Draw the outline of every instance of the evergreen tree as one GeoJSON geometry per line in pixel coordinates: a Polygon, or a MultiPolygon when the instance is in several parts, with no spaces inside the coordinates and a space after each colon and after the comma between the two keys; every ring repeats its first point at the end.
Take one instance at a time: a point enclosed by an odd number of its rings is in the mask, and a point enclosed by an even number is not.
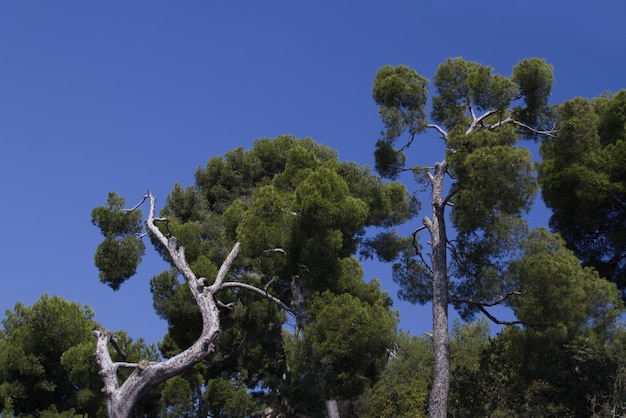
{"type": "MultiPolygon", "coordinates": [[[[453,416],[462,417],[485,416],[512,416],[577,417],[588,416],[593,397],[603,406],[621,376],[620,365],[624,361],[614,354],[615,350],[622,352],[617,342],[624,331],[615,322],[623,310],[619,292],[615,285],[599,277],[595,270],[581,266],[579,261],[559,236],[540,229],[531,233],[521,244],[522,256],[507,267],[507,278],[525,289],[523,297],[511,298],[509,304],[524,327],[507,327],[497,336],[485,344],[471,362],[474,366],[455,370],[452,381],[452,396],[456,405],[451,410],[453,416]]],[[[613,405],[623,405],[623,395],[619,394],[613,405]]]]}
{"type": "Polygon", "coordinates": [[[416,136],[428,130],[437,133],[445,147],[440,160],[428,166],[414,166],[410,168],[417,180],[428,185],[431,191],[429,202],[432,212],[414,234],[413,241],[394,268],[394,279],[403,287],[399,295],[409,301],[424,303],[430,301],[433,308],[434,373],[429,405],[430,416],[443,418],[447,416],[450,369],[448,325],[448,306],[452,302],[464,317],[470,317],[478,310],[495,319],[486,309],[514,295],[520,289],[508,287],[502,276],[506,262],[514,253],[518,242],[525,235],[526,229],[522,214],[529,209],[537,187],[533,174],[530,151],[516,146],[518,139],[554,135],[549,123],[547,102],[553,80],[552,67],[537,58],[520,61],[510,77],[495,74],[491,68],[456,57],[439,66],[433,81],[436,93],[432,98],[431,122],[426,117],[428,94],[428,80],[406,66],[385,66],[376,73],[373,92],[385,129],[376,145],[376,167],[381,175],[395,179],[405,168],[406,154],[411,146],[416,147],[416,136]],[[426,230],[430,247],[429,260],[422,256],[417,237],[422,230],[426,230]],[[451,225],[457,228],[455,241],[446,228],[451,225]],[[449,206],[452,210],[448,219],[446,210],[449,206]],[[399,140],[406,132],[408,139],[399,140]]]}
{"type": "MultiPolygon", "coordinates": [[[[215,295],[219,310],[220,338],[215,340],[215,354],[182,376],[188,382],[167,398],[178,404],[195,405],[197,414],[219,416],[247,416],[261,413],[269,404],[276,413],[322,416],[325,402],[330,411],[336,411],[337,400],[352,400],[376,378],[384,362],[384,355],[393,338],[397,317],[391,309],[391,299],[381,291],[377,280],[365,284],[360,266],[354,256],[360,247],[367,255],[376,250],[378,237],[367,238],[366,227],[386,229],[411,217],[416,211],[416,203],[400,183],[383,183],[365,167],[338,161],[336,152],[311,140],[284,136],[273,140],[260,138],[248,152],[240,148],[209,161],[206,167],[196,170],[195,185],[184,188],[176,185],[168,197],[159,219],[168,219],[149,235],[158,251],[177,268],[154,277],[151,282],[156,311],[169,322],[168,334],[159,346],[163,355],[171,360],[197,341],[204,328],[193,290],[179,282],[180,267],[172,254],[170,241],[176,238],[176,248],[184,248],[185,261],[194,277],[214,277],[233,244],[239,249],[215,295]],[[272,302],[258,296],[277,295],[272,302]]],[[[112,203],[103,212],[113,217],[126,215],[112,203]]],[[[117,272],[108,279],[119,285],[128,277],[117,272]]],[[[202,282],[205,289],[214,289],[209,279],[202,282]]],[[[128,233],[114,235],[119,240],[124,240],[128,233]]],[[[178,405],[164,404],[163,409],[170,410],[178,405]]],[[[95,223],[99,224],[99,212],[94,211],[95,223]]]]}
{"type": "MultiPolygon", "coordinates": [[[[107,416],[105,404],[101,394],[102,381],[98,375],[98,367],[93,357],[95,346],[93,331],[100,326],[93,320],[94,314],[89,307],[70,302],[56,296],[44,295],[29,308],[18,302],[13,309],[6,312],[0,333],[0,400],[3,406],[2,416],[33,417],[81,417],[85,416],[102,417],[107,416]]],[[[141,340],[134,342],[123,332],[117,332],[117,336],[129,359],[156,358],[155,347],[146,346],[141,340]]],[[[147,398],[137,409],[145,415],[154,407],[147,398]]]]}
{"type": "Polygon", "coordinates": [[[96,376],[87,374],[79,375],[78,369],[83,368],[96,373],[95,362],[85,363],[86,358],[79,354],[85,347],[91,348],[91,359],[95,343],[92,332],[96,325],[90,308],[66,301],[61,298],[44,295],[30,308],[18,302],[12,311],[8,310],[5,317],[2,321],[3,329],[0,336],[0,397],[5,407],[9,407],[15,416],[38,416],[46,411],[63,412],[78,414],[88,413],[96,416],[102,406],[98,394],[101,384],[96,376]],[[78,354],[78,362],[69,361],[78,354]]]}
{"type": "Polygon", "coordinates": [[[568,245],[584,263],[597,269],[602,276],[614,282],[624,292],[626,288],[626,208],[624,204],[626,197],[626,89],[613,95],[607,94],[592,100],[576,98],[554,107],[554,112],[558,135],[542,140],[540,151],[543,160],[539,167],[539,179],[544,200],[553,213],[550,220],[550,227],[562,235],[568,245]]]}

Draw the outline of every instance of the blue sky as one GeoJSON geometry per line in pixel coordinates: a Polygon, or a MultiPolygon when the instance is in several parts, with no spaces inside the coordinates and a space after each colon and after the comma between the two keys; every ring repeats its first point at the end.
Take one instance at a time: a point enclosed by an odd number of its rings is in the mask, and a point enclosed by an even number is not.
{"type": "MultiPolygon", "coordinates": [[[[99,282],[92,256],[100,240],[99,231],[89,223],[91,208],[104,204],[108,191],[115,190],[131,203],[138,202],[149,187],[162,203],[174,184],[191,185],[195,168],[237,146],[250,147],[255,139],[286,134],[312,138],[338,150],[341,159],[373,166],[373,149],[381,128],[370,87],[377,68],[387,64],[406,64],[431,79],[439,63],[456,56],[494,66],[495,71],[507,75],[519,60],[537,55],[554,65],[556,79],[552,99],[553,104],[577,96],[590,97],[625,87],[626,49],[626,4],[621,0],[595,1],[474,1],[443,0],[331,1],[131,1],[5,1],[0,2],[0,189],[3,195],[0,211],[1,312],[20,301],[30,306],[45,292],[92,306],[97,320],[110,329],[126,329],[133,338],[144,337],[151,343],[160,340],[167,327],[153,312],[148,280],[166,266],[150,251],[136,276],[116,292],[99,282]]],[[[402,327],[416,334],[430,329],[430,309],[397,301],[402,327]]],[[[408,158],[426,165],[438,157],[436,135],[423,135],[408,158]]],[[[394,297],[396,292],[388,266],[369,262],[364,267],[367,280],[377,276],[394,297]]],[[[547,225],[548,211],[540,208],[532,212],[531,225],[547,225]]]]}

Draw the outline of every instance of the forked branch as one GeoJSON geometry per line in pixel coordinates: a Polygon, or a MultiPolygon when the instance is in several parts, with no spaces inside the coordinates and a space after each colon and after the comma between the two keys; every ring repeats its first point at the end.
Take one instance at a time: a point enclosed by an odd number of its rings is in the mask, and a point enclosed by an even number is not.
{"type": "Polygon", "coordinates": [[[205,286],[206,279],[196,277],[185,257],[185,250],[168,231],[168,237],[156,226],[156,222],[166,221],[166,219],[155,217],[156,205],[156,198],[148,191],[141,202],[129,210],[136,210],[144,201],[149,200],[150,206],[145,226],[167,250],[176,269],[184,277],[200,311],[203,322],[201,335],[190,347],[173,357],[161,362],[149,362],[145,360],[135,363],[113,361],[108,348],[110,343],[124,358],[125,354],[119,346],[110,331],[101,329],[93,332],[97,339],[96,358],[104,384],[102,391],[105,395],[109,418],[128,418],[141,396],[160,383],[181,373],[201,360],[214,350],[214,344],[219,334],[220,322],[218,303],[215,296],[221,289],[237,287],[252,291],[275,303],[282,309],[290,311],[289,307],[277,298],[265,291],[248,284],[237,282],[227,282],[226,279],[241,248],[239,242],[235,244],[222,264],[212,285],[205,286]],[[128,378],[120,385],[116,371],[121,367],[134,369],[128,378]]]}

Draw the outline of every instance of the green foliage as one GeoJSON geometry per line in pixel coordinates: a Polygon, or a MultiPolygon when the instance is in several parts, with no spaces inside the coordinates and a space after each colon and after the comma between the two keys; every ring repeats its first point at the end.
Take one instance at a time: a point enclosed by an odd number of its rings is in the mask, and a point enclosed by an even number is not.
{"type": "MultiPolygon", "coordinates": [[[[424,116],[426,89],[425,78],[421,86],[424,97],[412,103],[413,109],[404,101],[402,88],[409,88],[408,95],[416,94],[415,83],[404,82],[388,65],[380,70],[374,83],[375,97],[388,133],[375,146],[376,167],[381,175],[393,178],[404,169],[406,149],[415,142],[415,133],[432,127],[446,143],[446,149],[439,164],[452,179],[451,187],[438,186],[432,197],[437,216],[448,219],[455,228],[456,238],[453,243],[452,262],[448,267],[451,277],[446,277],[453,299],[457,301],[478,300],[490,302],[509,290],[500,278],[508,260],[516,256],[518,244],[527,232],[523,215],[530,209],[538,187],[529,150],[518,146],[518,139],[535,137],[549,120],[547,101],[553,80],[552,67],[540,59],[533,58],[521,61],[514,69],[511,77],[496,74],[491,67],[459,58],[451,58],[439,66],[433,79],[435,91],[432,97],[431,124],[424,116]],[[391,124],[388,115],[410,114],[411,110],[420,122],[420,130],[407,129],[406,124],[391,124]],[[409,133],[403,146],[396,145],[402,133],[409,133]],[[447,205],[439,207],[440,201],[452,207],[449,219],[444,214],[447,205]],[[379,81],[390,78],[389,86],[379,81]]],[[[406,241],[392,239],[394,253],[399,255],[393,267],[394,280],[401,286],[400,297],[415,303],[425,303],[431,300],[433,268],[421,255],[418,243],[412,246],[406,241]]],[[[413,171],[417,182],[435,187],[433,180],[434,169],[420,163],[413,171]]],[[[460,302],[455,304],[465,319],[476,313],[476,306],[460,302]]],[[[398,74],[412,74],[412,80],[421,77],[400,65],[397,69],[398,74]]],[[[388,241],[391,235],[381,235],[373,245],[388,241]]]]}
{"type": "Polygon", "coordinates": [[[453,379],[454,400],[459,395],[459,405],[463,407],[456,416],[525,416],[568,417],[590,416],[590,410],[601,411],[611,402],[616,411],[623,410],[624,398],[619,389],[621,376],[620,363],[611,353],[614,343],[603,339],[601,334],[580,335],[564,342],[544,333],[514,328],[508,328],[492,340],[488,348],[480,354],[480,373],[457,373],[453,379]],[[462,385],[457,393],[458,384],[462,385]]]}
{"type": "Polygon", "coordinates": [[[421,250],[421,247],[414,248],[412,239],[406,237],[403,242],[403,248],[397,260],[392,267],[392,274],[393,280],[401,287],[397,295],[402,299],[414,303],[424,304],[428,302],[432,299],[432,269],[420,258],[416,257],[416,252],[421,250]]]}
{"type": "Polygon", "coordinates": [[[375,101],[379,106],[379,113],[387,130],[384,135],[388,139],[396,139],[403,131],[407,130],[412,134],[417,133],[425,128],[425,108],[428,94],[427,87],[428,80],[406,66],[400,65],[395,67],[388,65],[379,69],[374,80],[372,95],[375,101]]]}
{"type": "Polygon", "coordinates": [[[467,114],[468,105],[474,104],[477,110],[483,111],[494,110],[504,110],[518,94],[515,84],[512,80],[497,74],[492,74],[492,67],[484,66],[476,62],[466,61],[461,58],[448,59],[448,60],[438,68],[434,79],[437,95],[433,97],[431,117],[435,121],[450,130],[460,125],[468,126],[470,121],[467,114]]]}
{"type": "Polygon", "coordinates": [[[406,130],[412,135],[424,130],[426,126],[425,111],[428,93],[427,86],[428,80],[406,66],[400,65],[395,67],[388,65],[378,70],[374,80],[372,95],[375,101],[379,106],[379,113],[386,129],[383,133],[383,139],[377,141],[375,155],[376,159],[376,169],[383,177],[395,179],[405,163],[405,156],[403,152],[396,150],[393,146],[394,141],[406,130]]]}
{"type": "MultiPolygon", "coordinates": [[[[367,400],[368,412],[367,417],[428,417],[428,400],[433,369],[433,352],[432,341],[427,337],[412,337],[400,332],[394,349],[390,350],[386,367],[367,400]]],[[[484,319],[473,323],[463,323],[456,320],[452,327],[451,354],[453,376],[451,384],[450,416],[461,417],[487,416],[479,401],[483,395],[475,383],[482,380],[483,371],[481,363],[483,355],[489,351],[491,345],[489,325],[484,319]]]]}
{"type": "Polygon", "coordinates": [[[451,347],[452,369],[454,374],[458,370],[462,369],[474,372],[480,372],[479,362],[481,353],[489,347],[489,337],[492,329],[486,319],[482,318],[474,322],[462,322],[458,319],[453,322],[451,333],[452,342],[451,347]]]}
{"type": "Polygon", "coordinates": [[[546,117],[548,112],[548,100],[554,80],[553,71],[553,67],[545,62],[545,60],[536,58],[522,60],[518,65],[515,65],[511,79],[517,84],[520,96],[523,97],[525,106],[521,106],[514,109],[514,117],[523,123],[540,128],[544,128],[547,121],[546,117]]]}
{"type": "Polygon", "coordinates": [[[377,256],[380,261],[389,262],[394,261],[401,252],[409,247],[411,244],[410,240],[405,237],[399,236],[397,230],[394,229],[389,231],[382,231],[366,241],[364,247],[361,252],[361,255],[370,258],[377,256]]]}
{"type": "Polygon", "coordinates": [[[367,386],[371,385],[379,373],[386,350],[390,346],[397,320],[396,316],[379,300],[373,305],[347,293],[337,295],[325,291],[311,300],[308,311],[311,322],[304,330],[303,344],[311,350],[309,362],[318,365],[318,371],[324,383],[326,399],[351,399],[362,393],[367,386]]]}
{"type": "Polygon", "coordinates": [[[161,416],[174,418],[188,416],[193,416],[196,409],[193,400],[193,391],[190,382],[182,376],[176,376],[164,382],[161,386],[160,395],[160,404],[161,416]]]}
{"type": "MultiPolygon", "coordinates": [[[[181,405],[160,406],[168,410],[186,410],[198,392],[205,395],[195,405],[196,410],[220,416],[250,415],[264,403],[286,413],[322,414],[325,396],[354,398],[376,379],[386,344],[393,332],[397,319],[391,308],[391,300],[374,282],[365,285],[360,264],[352,256],[361,248],[368,248],[372,257],[384,251],[384,257],[391,259],[400,248],[367,247],[367,227],[381,228],[384,232],[417,213],[417,203],[400,183],[384,183],[366,167],[338,161],[336,152],[311,140],[284,136],[273,139],[259,139],[249,151],[239,148],[212,159],[195,173],[195,185],[186,188],[175,185],[160,216],[167,217],[169,230],[185,248],[187,260],[197,275],[206,277],[209,284],[213,281],[216,271],[235,241],[241,242],[242,249],[227,280],[237,280],[266,290],[299,310],[297,335],[283,331],[287,317],[274,304],[246,290],[230,288],[218,294],[220,301],[231,307],[222,311],[220,339],[209,361],[199,368],[197,378],[187,378],[179,393],[170,388],[165,391],[171,399],[181,398],[181,405]],[[347,319],[338,330],[332,322],[336,312],[331,309],[343,309],[349,317],[365,321],[371,335],[361,332],[355,334],[350,347],[337,347],[328,339],[347,329],[347,319]],[[323,374],[317,362],[323,357],[328,364],[323,374]],[[333,307],[322,305],[322,300],[333,303],[333,307]]],[[[151,282],[155,310],[169,323],[168,333],[159,346],[162,354],[169,358],[194,342],[201,328],[196,305],[174,270],[155,276],[151,282]]],[[[162,256],[168,261],[166,251],[156,245],[162,256]]]]}
{"type": "Polygon", "coordinates": [[[626,126],[623,121],[626,110],[626,89],[612,95],[605,95],[594,100],[578,98],[565,102],[554,109],[558,132],[557,137],[542,141],[540,152],[544,160],[539,166],[539,177],[544,201],[553,212],[549,225],[562,235],[567,244],[584,263],[597,269],[602,276],[617,284],[623,292],[626,285],[626,239],[623,233],[626,229],[626,215],[623,202],[626,191],[626,126]]]}
{"type": "Polygon", "coordinates": [[[450,349],[451,361],[451,398],[449,404],[449,414],[454,417],[468,417],[485,416],[480,404],[474,400],[478,400],[476,382],[480,380],[484,371],[481,366],[481,357],[490,349],[490,325],[484,318],[473,322],[463,322],[456,320],[452,324],[450,349]]]}
{"type": "Polygon", "coordinates": [[[518,319],[529,325],[550,330],[555,339],[570,338],[587,328],[607,329],[624,309],[614,284],[600,278],[595,270],[581,267],[579,261],[571,251],[565,248],[565,244],[559,236],[549,233],[542,228],[531,233],[527,241],[522,244],[523,258],[511,262],[507,275],[517,283],[524,293],[523,297],[510,299],[510,304],[518,319]]]}
{"type": "MultiPolygon", "coordinates": [[[[432,299],[431,286],[450,290],[434,302],[438,305],[452,302],[464,319],[473,317],[479,304],[483,308],[505,301],[524,326],[506,328],[496,337],[489,340],[487,328],[453,328],[451,393],[448,416],[464,417],[545,416],[573,417],[623,414],[625,401],[622,330],[615,322],[624,310],[617,287],[602,278],[607,277],[623,291],[626,286],[626,229],[624,207],[626,168],[626,90],[592,100],[574,99],[549,109],[548,100],[554,78],[551,66],[539,58],[526,59],[516,65],[510,78],[494,74],[491,68],[456,57],[439,66],[433,81],[431,124],[422,117],[425,100],[416,103],[414,109],[401,108],[401,82],[377,93],[386,133],[376,146],[376,167],[382,175],[394,178],[405,169],[406,150],[414,144],[416,133],[431,127],[446,144],[444,155],[429,170],[420,162],[413,171],[417,183],[431,185],[432,216],[424,219],[424,228],[431,237],[432,259],[422,256],[419,242],[386,232],[371,241],[371,245],[392,247],[391,256],[381,252],[384,261],[399,253],[393,268],[394,280],[401,286],[399,297],[422,304],[432,299]],[[564,239],[543,230],[529,231],[523,216],[529,209],[537,189],[530,151],[519,147],[518,139],[535,139],[542,138],[541,153],[544,161],[537,166],[544,199],[554,211],[550,224],[564,239]],[[412,110],[419,116],[421,130],[412,130],[397,122],[412,110]],[[397,144],[403,132],[409,134],[404,144],[397,144]],[[452,186],[445,184],[444,173],[452,178],[452,186]],[[449,218],[445,212],[448,206],[452,207],[449,218]],[[447,232],[451,223],[457,231],[447,232]]],[[[403,416],[403,410],[382,408],[399,404],[388,386],[374,389],[370,402],[378,416],[403,416]],[[377,393],[389,393],[394,402],[378,404],[377,393]]],[[[438,391],[429,413],[444,416],[447,405],[436,401],[445,395],[438,391]]],[[[434,370],[438,383],[447,381],[448,363],[434,370]]],[[[444,322],[438,321],[438,336],[445,334],[444,322]]],[[[434,349],[446,348],[446,341],[440,338],[434,349]]],[[[390,74],[387,66],[380,74],[390,74]]]]}
{"type": "MultiPolygon", "coordinates": [[[[618,408],[624,400],[622,394],[613,395],[613,389],[620,378],[620,365],[623,361],[620,339],[624,329],[616,327],[616,320],[624,310],[616,286],[600,278],[594,270],[582,266],[560,237],[543,229],[531,232],[521,244],[521,252],[518,259],[512,261],[503,275],[510,281],[509,285],[522,290],[523,295],[510,297],[507,301],[518,319],[524,322],[524,328],[510,327],[505,329],[495,338],[488,340],[488,330],[473,332],[453,330],[452,357],[452,391],[450,412],[454,416],[549,416],[568,417],[589,416],[590,399],[605,400],[614,396],[618,408]],[[463,341],[463,357],[455,359],[456,346],[463,341]]],[[[595,404],[594,408],[599,410],[608,404],[603,401],[595,404]]]]}
{"type": "MultiPolygon", "coordinates": [[[[520,241],[527,233],[526,224],[522,217],[530,208],[537,189],[530,153],[527,149],[515,147],[515,131],[510,127],[505,127],[495,132],[482,130],[460,135],[456,131],[451,134],[449,140],[456,151],[448,156],[448,162],[455,179],[452,187],[455,191],[451,200],[453,204],[450,218],[456,229],[455,256],[451,271],[457,278],[452,292],[457,298],[489,301],[495,299],[507,289],[503,288],[501,275],[509,259],[516,256],[520,241]]],[[[471,318],[476,312],[476,306],[464,304],[456,304],[463,318],[471,318]]]]}
{"type": "Polygon", "coordinates": [[[30,308],[18,302],[12,311],[8,310],[2,322],[3,328],[0,334],[0,394],[0,400],[4,406],[4,414],[12,411],[11,416],[72,417],[87,414],[91,416],[104,416],[104,405],[99,391],[101,383],[93,356],[95,341],[91,332],[98,326],[93,320],[93,311],[88,307],[68,302],[61,298],[44,295],[30,308]]]}
{"type": "Polygon", "coordinates": [[[107,284],[114,290],[118,290],[121,284],[134,275],[145,251],[145,246],[137,236],[142,230],[141,221],[142,217],[140,212],[134,211],[124,211],[125,200],[113,192],[110,192],[107,201],[107,206],[96,207],[92,212],[92,223],[99,227],[105,239],[98,247],[94,259],[95,263],[99,270],[100,281],[107,284]]]}
{"type": "MultiPolygon", "coordinates": [[[[469,234],[480,229],[487,229],[498,217],[522,213],[529,210],[537,188],[533,172],[530,153],[527,149],[517,148],[509,144],[503,145],[498,133],[479,131],[464,136],[463,140],[475,145],[472,150],[460,149],[448,159],[457,179],[453,187],[458,190],[453,198],[454,206],[450,216],[460,235],[469,234]]],[[[510,141],[507,134],[506,142],[510,141]]]]}
{"type": "Polygon", "coordinates": [[[410,337],[406,334],[399,334],[395,349],[390,352],[388,363],[381,377],[374,387],[369,400],[369,417],[375,418],[418,417],[428,417],[428,396],[433,365],[432,344],[426,338],[410,337]]]}
{"type": "Polygon", "coordinates": [[[386,140],[380,140],[376,142],[375,159],[375,169],[383,178],[396,179],[406,162],[406,157],[404,153],[395,149],[390,141],[386,140]]]}
{"type": "Polygon", "coordinates": [[[214,411],[211,416],[229,418],[244,418],[257,411],[254,404],[254,400],[246,390],[246,386],[241,382],[234,382],[229,378],[225,376],[224,378],[211,380],[208,384],[204,396],[204,400],[209,410],[214,411]]]}
{"type": "MultiPolygon", "coordinates": [[[[450,416],[459,417],[489,416],[493,417],[518,416],[574,417],[589,416],[591,409],[601,416],[601,412],[614,408],[618,411],[624,411],[623,372],[623,353],[620,341],[624,333],[622,328],[613,329],[610,333],[600,332],[585,332],[567,340],[560,339],[536,329],[507,328],[490,340],[486,335],[472,332],[474,342],[465,345],[469,350],[461,359],[465,366],[459,367],[458,358],[453,354],[453,373],[451,385],[451,397],[450,416]],[[472,345],[480,350],[471,350],[472,345]]],[[[455,338],[452,344],[454,348],[460,340],[455,338]]]]}

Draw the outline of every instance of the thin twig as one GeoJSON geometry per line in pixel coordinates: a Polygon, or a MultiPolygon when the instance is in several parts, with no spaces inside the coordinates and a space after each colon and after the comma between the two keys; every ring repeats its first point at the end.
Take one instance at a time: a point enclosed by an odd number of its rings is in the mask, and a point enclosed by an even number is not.
{"type": "Polygon", "coordinates": [[[477,305],[478,309],[493,322],[499,325],[523,325],[525,324],[521,321],[517,320],[513,321],[503,321],[498,319],[486,310],[484,306],[480,305],[477,305]]]}
{"type": "Polygon", "coordinates": [[[109,341],[119,355],[123,358],[125,359],[127,358],[127,354],[125,352],[120,346],[118,342],[116,337],[113,335],[112,334],[109,341]]]}
{"type": "Polygon", "coordinates": [[[451,302],[456,303],[464,303],[471,304],[477,306],[490,307],[498,305],[505,301],[505,300],[511,296],[517,295],[521,295],[524,293],[521,291],[510,291],[512,292],[507,292],[501,295],[493,301],[488,302],[486,301],[481,301],[469,298],[464,298],[452,297],[450,298],[451,302]]]}
{"type": "Polygon", "coordinates": [[[423,256],[419,249],[419,245],[417,239],[417,234],[421,231],[427,228],[425,227],[427,226],[422,226],[415,230],[412,234],[412,245],[416,253],[416,254],[420,259],[422,264],[427,268],[432,276],[433,272],[431,268],[426,261],[423,256]]]}
{"type": "Polygon", "coordinates": [[[528,125],[514,119],[508,116],[507,118],[492,125],[488,127],[489,130],[493,130],[505,124],[511,123],[527,130],[530,132],[541,135],[545,135],[551,137],[556,137],[556,132],[555,127],[549,130],[543,131],[545,130],[538,130],[533,128],[528,125]]]}
{"type": "Polygon", "coordinates": [[[238,282],[224,282],[220,284],[220,289],[237,287],[246,289],[254,292],[262,296],[275,303],[279,306],[284,310],[289,312],[293,312],[293,310],[283,302],[274,296],[265,291],[254,286],[249,284],[238,282]]]}

